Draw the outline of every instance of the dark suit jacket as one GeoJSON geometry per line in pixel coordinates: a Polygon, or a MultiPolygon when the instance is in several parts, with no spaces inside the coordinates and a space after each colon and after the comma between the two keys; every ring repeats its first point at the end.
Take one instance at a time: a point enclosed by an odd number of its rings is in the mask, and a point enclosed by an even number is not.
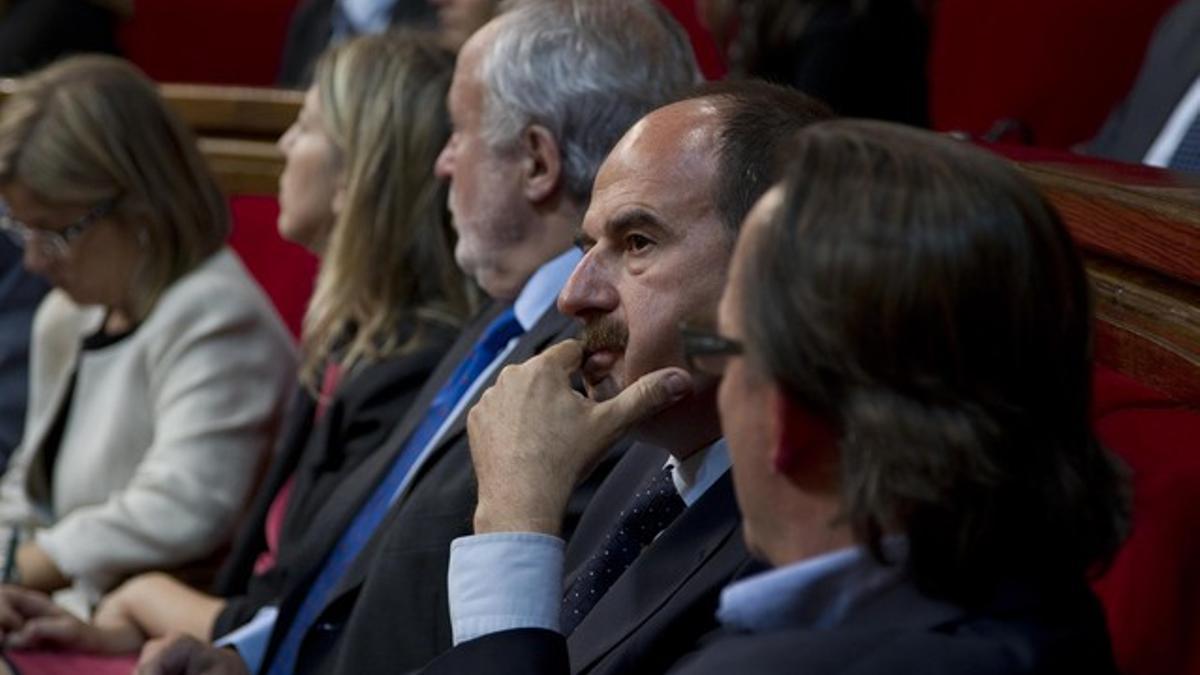
{"type": "Polygon", "coordinates": [[[12,451],[20,442],[22,437],[28,388],[28,364],[33,316],[47,290],[47,284],[29,273],[22,267],[22,251],[4,237],[0,237],[0,473],[12,451]]]}
{"type": "Polygon", "coordinates": [[[1111,115],[1099,133],[1086,147],[1087,153],[1124,161],[1140,163],[1168,120],[1173,111],[1200,73],[1200,0],[1183,0],[1163,17],[1153,35],[1140,72],[1129,95],[1111,115]]]}
{"type": "MultiPolygon", "coordinates": [[[[476,494],[464,414],[460,415],[443,439],[416,468],[411,486],[390,510],[373,537],[332,592],[329,600],[301,644],[298,673],[393,673],[422,666],[450,645],[451,635],[445,591],[450,541],[471,532],[476,494]]],[[[380,476],[422,417],[430,402],[494,316],[505,307],[494,306],[467,328],[419,395],[410,412],[385,444],[385,449],[365,461],[358,471],[373,479],[380,476]]],[[[574,334],[577,325],[552,308],[523,336],[504,362],[517,363],[574,334]]],[[[268,648],[266,662],[270,662],[307,591],[312,573],[291,586],[280,607],[280,614],[268,648]]]]}
{"type": "MultiPolygon", "coordinates": [[[[702,637],[716,628],[715,612],[721,589],[750,563],[743,541],[731,479],[728,472],[659,536],[605,594],[568,638],[539,628],[505,631],[462,643],[431,663],[426,674],[489,673],[569,673],[610,674],[661,672],[684,655],[696,649],[702,637]]],[[[661,469],[667,457],[663,451],[646,446],[634,446],[628,451],[594,497],[566,551],[567,585],[610,530],[620,510],[633,499],[636,488],[652,473],[661,469]]]]}
{"type": "MultiPolygon", "coordinates": [[[[260,607],[276,602],[293,575],[318,565],[337,540],[359,502],[346,496],[364,497],[372,487],[356,469],[377,451],[414,401],[423,385],[454,341],[458,329],[436,322],[421,322],[424,344],[418,349],[369,365],[351,375],[340,385],[321,419],[314,424],[316,401],[304,388],[298,391],[288,415],[271,467],[217,580],[214,592],[227,598],[227,605],[214,622],[214,635],[222,635],[248,621],[260,607]],[[262,575],[253,575],[254,562],[266,547],[264,529],[267,513],[279,490],[294,473],[296,477],[280,536],[280,546],[275,567],[262,575]]],[[[401,340],[408,339],[417,325],[408,320],[396,332],[401,340]]]]}
{"type": "Polygon", "coordinates": [[[894,593],[881,597],[831,629],[787,628],[759,634],[718,634],[707,646],[670,671],[677,675],[728,675],[732,673],[803,673],[807,675],[913,673],[933,675],[989,675],[1085,673],[1092,675],[1116,675],[1100,605],[1081,581],[1054,590],[1054,595],[1017,593],[983,611],[969,611],[912,593],[894,593]]]}
{"type": "MultiPolygon", "coordinates": [[[[277,84],[285,87],[306,88],[311,80],[315,63],[320,54],[329,46],[332,30],[331,16],[335,0],[301,0],[293,12],[287,35],[277,84]]],[[[396,0],[392,12],[392,25],[404,24],[431,25],[436,15],[427,0],[396,0]]]]}

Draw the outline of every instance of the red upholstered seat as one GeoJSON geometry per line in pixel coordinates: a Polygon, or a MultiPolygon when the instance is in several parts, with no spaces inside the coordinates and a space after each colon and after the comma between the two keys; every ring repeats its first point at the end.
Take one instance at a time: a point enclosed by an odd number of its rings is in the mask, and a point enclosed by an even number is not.
{"type": "Polygon", "coordinates": [[[1063,148],[1091,137],[1132,83],[1154,25],[1173,0],[937,0],[934,16],[929,68],[932,123],[936,129],[984,133],[1000,118],[1017,118],[1029,124],[1037,144],[1063,148]]]}
{"type": "Polygon", "coordinates": [[[1195,536],[1200,523],[1200,411],[1189,408],[1116,372],[1101,366],[1096,369],[1095,426],[1102,442],[1125,460],[1132,472],[1134,505],[1132,533],[1109,571],[1093,585],[1104,604],[1118,662],[1123,672],[1133,675],[1177,675],[1181,673],[1200,673],[1200,537],[1195,536]]]}
{"type": "Polygon", "coordinates": [[[696,0],[661,0],[662,4],[671,12],[688,33],[700,68],[705,77],[709,79],[718,79],[724,76],[727,70],[724,57],[710,32],[701,25],[696,9],[696,0]]]}
{"type": "Polygon", "coordinates": [[[119,41],[124,54],[157,81],[249,85],[271,85],[277,75],[288,24],[296,0],[135,0],[135,14],[120,29],[119,41]]]}
{"type": "Polygon", "coordinates": [[[1056,205],[1088,264],[1096,312],[1093,420],[1100,440],[1126,462],[1131,472],[1133,495],[1132,530],[1110,569],[1093,584],[1105,607],[1118,666],[1125,675],[1200,674],[1200,538],[1192,537],[1200,522],[1200,201],[1196,197],[1200,183],[1193,177],[1155,169],[1074,156],[1061,151],[993,146],[994,150],[1016,161],[1056,205]]]}
{"type": "Polygon", "coordinates": [[[230,240],[231,247],[238,252],[252,274],[274,303],[281,316],[294,335],[299,335],[302,319],[312,292],[317,270],[317,259],[306,250],[281,238],[276,227],[280,207],[274,197],[260,196],[236,196],[231,199],[231,209],[234,226],[230,240]]]}

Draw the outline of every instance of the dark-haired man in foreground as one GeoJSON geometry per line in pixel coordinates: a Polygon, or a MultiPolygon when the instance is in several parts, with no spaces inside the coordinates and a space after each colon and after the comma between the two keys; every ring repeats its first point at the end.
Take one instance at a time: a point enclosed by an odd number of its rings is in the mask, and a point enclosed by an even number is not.
{"type": "Polygon", "coordinates": [[[1090,429],[1089,286],[1079,258],[1054,209],[1007,163],[967,144],[897,125],[846,120],[816,125],[802,132],[788,180],[758,205],[742,231],[720,312],[720,333],[699,344],[701,370],[723,375],[719,399],[748,546],[775,569],[732,584],[721,596],[722,638],[689,659],[679,673],[923,673],[934,674],[1115,673],[1103,616],[1086,575],[1111,558],[1120,542],[1128,515],[1123,472],[1090,429]]]}
{"type": "MultiPolygon", "coordinates": [[[[775,568],[732,584],[723,592],[718,614],[724,631],[676,665],[668,655],[641,661],[627,672],[723,675],[730,673],[924,673],[949,674],[1115,673],[1102,614],[1086,583],[1086,572],[1114,554],[1127,516],[1122,472],[1093,436],[1088,417],[1090,378],[1088,288],[1080,261],[1053,209],[1010,167],[984,152],[925,132],[879,123],[846,121],[814,125],[802,133],[785,187],[769,192],[750,217],[739,239],[715,332],[692,332],[686,340],[693,375],[673,369],[648,374],[639,397],[617,396],[620,405],[585,406],[557,381],[579,349],[565,343],[500,381],[500,394],[521,392],[540,409],[579,409],[583,421],[541,435],[529,429],[506,440],[526,448],[589,449],[593,431],[608,429],[610,415],[627,421],[672,396],[669,377],[720,376],[719,407],[749,549],[775,568]]],[[[445,672],[566,672],[567,656],[551,631],[513,630],[461,644],[436,663],[445,672]]],[[[487,511],[482,498],[477,522],[514,509],[487,511]]]]}

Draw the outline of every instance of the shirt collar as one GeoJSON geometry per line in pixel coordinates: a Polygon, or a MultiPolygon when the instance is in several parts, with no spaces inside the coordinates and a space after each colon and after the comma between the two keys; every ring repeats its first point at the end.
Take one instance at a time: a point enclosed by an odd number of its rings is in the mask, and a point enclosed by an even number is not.
{"type": "Polygon", "coordinates": [[[904,582],[904,560],[907,556],[907,540],[899,535],[883,539],[884,554],[894,564],[881,566],[866,550],[859,546],[838,550],[764,572],[729,585],[722,592],[717,616],[724,627],[745,632],[758,633],[786,627],[825,629],[838,625],[852,612],[876,597],[904,582]]]}
{"type": "Polygon", "coordinates": [[[673,468],[672,477],[676,488],[685,505],[690,507],[720,478],[729,470],[731,463],[725,438],[721,438],[709,446],[694,453],[682,461],[670,456],[666,465],[673,468]]]}
{"type": "Polygon", "coordinates": [[[514,302],[514,314],[524,330],[528,332],[555,302],[559,293],[582,257],[580,250],[576,246],[570,249],[542,265],[529,279],[514,302]]]}

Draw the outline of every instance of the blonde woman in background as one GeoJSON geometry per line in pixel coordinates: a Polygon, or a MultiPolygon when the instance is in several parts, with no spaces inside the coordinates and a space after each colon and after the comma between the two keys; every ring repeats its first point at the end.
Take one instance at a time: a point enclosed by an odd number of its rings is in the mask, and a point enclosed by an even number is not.
{"type": "MultiPolygon", "coordinates": [[[[10,635],[9,645],[134,655],[146,639],[180,631],[208,640],[242,624],[280,598],[286,582],[294,583],[321,562],[378,478],[371,465],[363,463],[386,438],[455,337],[458,322],[468,309],[464,284],[453,261],[444,185],[433,177],[432,166],[450,131],[444,103],[454,60],[431,36],[402,33],[358,38],[329,51],[320,59],[300,117],[279,142],[287,161],[280,188],[280,233],[320,254],[323,264],[303,333],[303,391],[291,410],[278,454],[212,596],[158,573],[133,578],[103,601],[93,624],[83,624],[36,595],[7,588],[4,599],[23,624],[10,635]]],[[[74,658],[77,668],[100,673],[113,659],[10,652],[10,662],[24,672],[36,672],[37,659],[74,658]]],[[[119,660],[113,672],[129,672],[133,659],[119,660]]]]}
{"type": "Polygon", "coordinates": [[[24,265],[55,286],[36,313],[31,351],[30,392],[24,437],[0,483],[0,521],[9,553],[4,569],[7,582],[46,592],[67,589],[61,599],[83,614],[104,591],[128,576],[147,569],[175,568],[210,557],[229,537],[258,476],[291,388],[295,359],[289,336],[263,293],[224,242],[230,226],[225,202],[188,131],[166,108],[152,83],[132,67],[114,57],[90,56],[65,60],[25,78],[0,110],[0,229],[24,248],[24,265]]]}

